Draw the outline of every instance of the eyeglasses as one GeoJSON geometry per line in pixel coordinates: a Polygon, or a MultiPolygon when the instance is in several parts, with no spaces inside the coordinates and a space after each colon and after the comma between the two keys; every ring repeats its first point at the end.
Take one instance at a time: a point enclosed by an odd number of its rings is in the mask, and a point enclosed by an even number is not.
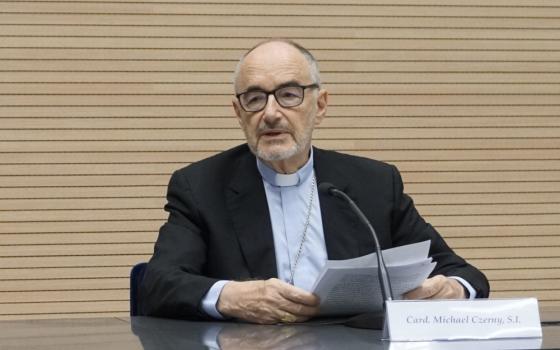
{"type": "Polygon", "coordinates": [[[267,104],[269,95],[273,95],[279,105],[285,108],[295,107],[299,105],[303,102],[305,89],[312,88],[318,88],[319,84],[312,84],[303,86],[295,84],[283,86],[271,91],[257,90],[250,90],[236,95],[243,109],[248,112],[257,112],[263,110],[267,104]]]}

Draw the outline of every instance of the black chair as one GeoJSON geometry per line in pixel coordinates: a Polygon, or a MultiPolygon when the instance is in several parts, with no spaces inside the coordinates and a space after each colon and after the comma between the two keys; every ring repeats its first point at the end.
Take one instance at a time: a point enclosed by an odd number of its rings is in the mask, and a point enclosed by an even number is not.
{"type": "Polygon", "coordinates": [[[142,262],[135,265],[132,269],[130,275],[130,316],[140,316],[141,314],[138,307],[139,296],[138,294],[140,286],[142,282],[147,264],[146,262],[142,262]]]}

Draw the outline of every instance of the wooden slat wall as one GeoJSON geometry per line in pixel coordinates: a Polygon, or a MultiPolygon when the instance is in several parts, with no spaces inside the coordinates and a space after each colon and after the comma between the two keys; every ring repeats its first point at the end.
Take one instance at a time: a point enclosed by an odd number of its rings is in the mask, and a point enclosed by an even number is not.
{"type": "Polygon", "coordinates": [[[230,106],[231,73],[240,54],[263,38],[273,36],[293,38],[312,50],[320,60],[325,86],[332,92],[329,116],[316,134],[317,146],[390,161],[401,168],[408,192],[414,196],[420,211],[443,233],[452,247],[486,272],[491,281],[494,297],[538,296],[542,305],[560,305],[560,3],[555,0],[320,0],[292,0],[284,4],[274,0],[229,0],[195,1],[134,0],[32,1],[0,1],[0,319],[128,315],[128,272],[132,264],[149,258],[157,232],[166,216],[162,209],[168,176],[174,169],[243,142],[230,106]]]}

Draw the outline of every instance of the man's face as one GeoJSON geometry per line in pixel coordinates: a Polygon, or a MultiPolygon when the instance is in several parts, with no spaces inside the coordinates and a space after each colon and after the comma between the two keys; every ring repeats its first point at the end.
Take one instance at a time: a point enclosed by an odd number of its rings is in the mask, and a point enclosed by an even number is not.
{"type": "MultiPolygon", "coordinates": [[[[269,95],[267,103],[263,110],[256,112],[247,112],[241,106],[238,100],[234,97],[233,104],[238,120],[245,134],[250,149],[261,159],[271,162],[282,160],[294,160],[307,159],[314,127],[320,123],[326,111],[326,92],[310,88],[304,90],[304,97],[301,105],[287,108],[280,106],[273,95],[269,95]]],[[[255,89],[270,91],[274,90],[281,86],[293,83],[303,86],[312,84],[307,60],[298,50],[287,44],[279,42],[271,42],[258,47],[246,57],[241,67],[235,88],[237,93],[255,89]]]]}

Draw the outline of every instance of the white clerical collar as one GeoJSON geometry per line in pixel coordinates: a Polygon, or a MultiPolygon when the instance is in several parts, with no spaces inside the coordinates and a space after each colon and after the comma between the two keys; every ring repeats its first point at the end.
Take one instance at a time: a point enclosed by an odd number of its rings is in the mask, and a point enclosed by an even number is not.
{"type": "Polygon", "coordinates": [[[312,174],[313,168],[313,150],[311,147],[310,155],[308,160],[304,166],[299,169],[294,173],[288,174],[284,174],[278,173],[268,166],[262,161],[257,157],[257,166],[260,173],[264,180],[271,185],[279,187],[294,186],[300,185],[302,183],[312,174]]]}

